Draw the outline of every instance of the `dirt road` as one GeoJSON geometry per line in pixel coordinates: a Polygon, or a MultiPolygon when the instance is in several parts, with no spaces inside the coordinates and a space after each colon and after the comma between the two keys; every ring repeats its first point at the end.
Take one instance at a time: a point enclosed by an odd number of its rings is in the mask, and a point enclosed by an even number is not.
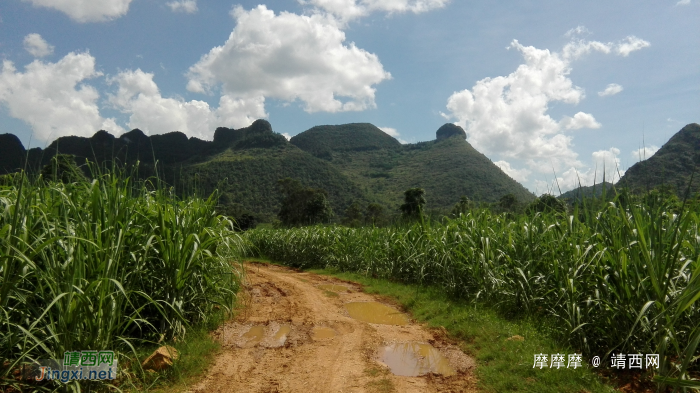
{"type": "Polygon", "coordinates": [[[357,285],[326,277],[295,271],[272,265],[248,264],[244,296],[247,305],[237,319],[222,326],[215,334],[225,347],[203,380],[191,387],[190,392],[400,392],[468,392],[476,390],[471,372],[474,362],[445,338],[440,330],[428,329],[410,320],[396,310],[388,313],[389,323],[407,323],[402,325],[369,323],[351,317],[348,304],[380,307],[370,310],[366,316],[370,318],[380,316],[383,306],[365,302],[379,302],[392,306],[385,301],[361,292],[357,285]],[[418,376],[394,375],[426,373],[427,367],[433,367],[433,372],[418,376]],[[435,369],[447,375],[435,374],[435,369]]]}

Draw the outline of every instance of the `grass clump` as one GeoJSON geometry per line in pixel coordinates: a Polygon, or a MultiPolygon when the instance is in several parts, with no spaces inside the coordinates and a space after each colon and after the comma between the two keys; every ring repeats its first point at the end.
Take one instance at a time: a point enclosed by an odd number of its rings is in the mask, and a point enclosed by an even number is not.
{"type": "MultiPolygon", "coordinates": [[[[245,248],[245,241],[232,231],[231,221],[215,214],[213,198],[179,198],[157,181],[136,183],[127,173],[114,171],[94,174],[92,181],[47,182],[41,178],[32,180],[23,175],[15,176],[11,185],[0,188],[0,360],[0,383],[19,389],[23,383],[11,374],[20,367],[44,359],[62,360],[65,351],[115,350],[121,364],[136,363],[137,347],[164,339],[183,339],[189,327],[209,321],[215,307],[227,311],[234,305],[243,269],[229,262],[245,248]]],[[[65,383],[54,382],[31,386],[35,389],[80,389],[77,381],[65,383]]]]}

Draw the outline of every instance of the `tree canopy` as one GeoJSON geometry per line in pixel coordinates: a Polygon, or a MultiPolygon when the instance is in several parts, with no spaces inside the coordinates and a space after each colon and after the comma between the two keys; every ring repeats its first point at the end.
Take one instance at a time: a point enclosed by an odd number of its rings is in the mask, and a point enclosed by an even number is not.
{"type": "Polygon", "coordinates": [[[330,221],[334,214],[329,201],[325,190],[303,186],[297,179],[285,178],[277,181],[284,196],[278,217],[284,226],[289,226],[310,225],[318,223],[326,223],[330,221]]]}
{"type": "Polygon", "coordinates": [[[404,203],[399,207],[402,213],[402,217],[406,219],[417,219],[421,217],[423,213],[424,206],[427,202],[425,197],[425,193],[424,189],[420,188],[410,188],[404,192],[404,203]]]}

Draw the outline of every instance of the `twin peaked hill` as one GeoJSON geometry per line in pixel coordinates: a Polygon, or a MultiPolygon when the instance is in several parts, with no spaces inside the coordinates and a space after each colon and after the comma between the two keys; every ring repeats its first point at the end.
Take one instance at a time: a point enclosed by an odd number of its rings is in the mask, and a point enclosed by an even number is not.
{"type": "Polygon", "coordinates": [[[104,163],[115,159],[122,163],[132,163],[139,159],[141,175],[153,174],[154,162],[158,162],[161,177],[170,182],[179,182],[181,176],[196,176],[198,184],[207,192],[217,188],[223,192],[222,201],[270,220],[278,212],[282,198],[276,181],[286,177],[296,178],[306,186],[325,189],[337,215],[342,216],[343,211],[355,200],[364,205],[376,201],[394,212],[402,201],[404,190],[413,187],[425,188],[429,209],[449,209],[464,195],[475,201],[494,202],[510,192],[523,202],[532,200],[535,196],[504,173],[486,157],[474,149],[465,139],[464,130],[451,124],[444,125],[437,132],[437,140],[404,145],[371,124],[363,123],[314,127],[297,135],[288,141],[280,134],[274,133],[269,122],[257,119],[251,126],[241,129],[217,128],[212,142],[188,137],[180,132],[149,136],[136,129],[117,137],[100,130],[92,138],[64,137],[57,139],[44,150],[37,148],[26,151],[16,136],[9,134],[0,135],[0,173],[13,172],[25,166],[34,172],[58,153],[75,155],[78,163],[89,161],[104,163]]]}

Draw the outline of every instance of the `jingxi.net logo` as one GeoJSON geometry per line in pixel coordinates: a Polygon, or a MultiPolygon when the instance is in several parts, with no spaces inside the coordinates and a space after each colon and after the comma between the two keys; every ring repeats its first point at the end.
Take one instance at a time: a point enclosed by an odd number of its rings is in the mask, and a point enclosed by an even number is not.
{"type": "Polygon", "coordinates": [[[72,380],[98,380],[115,379],[117,374],[117,366],[118,362],[113,351],[101,351],[91,350],[89,351],[68,351],[64,353],[64,358],[62,364],[54,360],[41,360],[37,366],[33,368],[32,372],[34,379],[38,381],[47,380],[59,380],[65,383],[72,380]]]}

